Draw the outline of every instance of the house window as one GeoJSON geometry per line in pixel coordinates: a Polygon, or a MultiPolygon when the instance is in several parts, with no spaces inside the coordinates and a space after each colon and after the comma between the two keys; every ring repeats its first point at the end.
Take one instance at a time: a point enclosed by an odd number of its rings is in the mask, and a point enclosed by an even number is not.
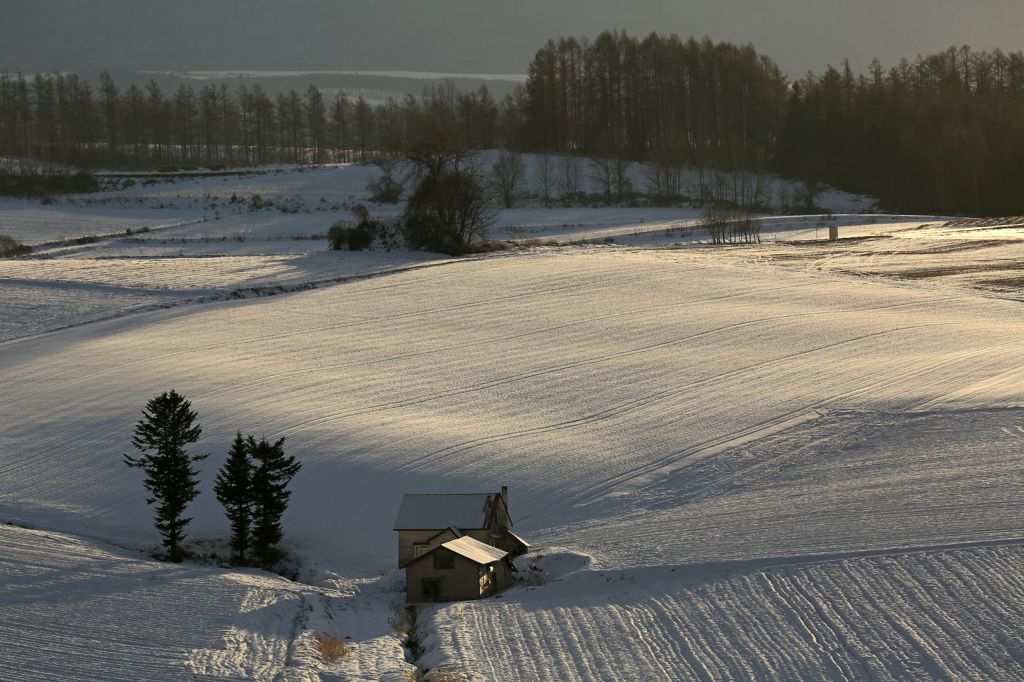
{"type": "Polygon", "coordinates": [[[438,552],[433,555],[433,567],[438,570],[445,569],[454,569],[454,555],[446,552],[438,552]]]}
{"type": "Polygon", "coordinates": [[[426,552],[430,545],[424,544],[416,544],[413,546],[414,552],[414,557],[417,558],[426,552]]]}

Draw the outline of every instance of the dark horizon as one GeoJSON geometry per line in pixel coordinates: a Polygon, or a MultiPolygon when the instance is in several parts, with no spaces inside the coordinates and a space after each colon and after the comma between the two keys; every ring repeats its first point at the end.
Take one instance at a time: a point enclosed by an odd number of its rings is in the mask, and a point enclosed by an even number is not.
{"type": "Polygon", "coordinates": [[[285,71],[390,70],[459,73],[524,73],[533,56],[547,40],[567,36],[592,38],[604,30],[623,30],[640,38],[652,32],[752,45],[773,59],[791,79],[849,60],[855,71],[865,71],[874,57],[889,68],[899,61],[966,45],[976,50],[1024,50],[1024,18],[1013,0],[981,0],[938,7],[930,0],[825,0],[812,4],[802,0],[780,0],[770,5],[749,0],[644,0],[628,3],[606,0],[562,2],[556,6],[535,0],[513,4],[480,3],[469,0],[251,0],[181,0],[163,4],[150,0],[35,0],[4,9],[4,21],[0,23],[0,68],[24,71],[75,71],[89,76],[102,70],[202,71],[207,70],[281,70],[285,71]]]}

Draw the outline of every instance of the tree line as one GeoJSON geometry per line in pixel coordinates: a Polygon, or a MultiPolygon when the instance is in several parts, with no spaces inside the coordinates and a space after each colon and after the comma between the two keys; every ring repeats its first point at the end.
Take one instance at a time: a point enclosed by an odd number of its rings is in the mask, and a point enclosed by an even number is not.
{"type": "MultiPolygon", "coordinates": [[[[214,492],[223,506],[231,528],[230,544],[233,565],[256,565],[271,569],[283,556],[276,546],[284,536],[280,521],[291,494],[286,487],[302,466],[291,456],[285,457],[282,438],[272,444],[262,437],[258,442],[252,435],[245,438],[238,432],[224,464],[217,474],[214,492]]],[[[193,465],[206,459],[210,454],[191,455],[186,448],[199,440],[202,430],[189,400],[172,390],[148,400],[130,443],[141,453],[137,456],[123,455],[123,460],[129,467],[141,469],[145,473],[144,485],[151,495],[146,504],[155,504],[154,521],[170,561],[179,562],[186,556],[184,529],[192,519],[184,516],[187,507],[198,495],[198,473],[193,465]]]]}
{"type": "Polygon", "coordinates": [[[271,97],[259,84],[239,86],[234,92],[225,85],[206,85],[197,90],[185,82],[168,96],[152,79],[143,89],[132,83],[122,89],[105,70],[99,75],[96,86],[76,74],[38,73],[30,78],[21,73],[0,72],[0,157],[37,161],[45,172],[60,167],[131,169],[170,167],[259,165],[281,163],[342,163],[401,153],[410,131],[424,118],[448,120],[468,148],[482,149],[508,145],[508,139],[498,134],[499,126],[514,103],[496,103],[485,86],[471,93],[459,92],[451,82],[426,87],[421,98],[407,97],[400,103],[393,98],[373,106],[362,97],[351,100],[342,90],[328,98],[313,84],[301,95],[294,90],[271,97]]]}
{"type": "MultiPolygon", "coordinates": [[[[444,131],[446,147],[471,150],[496,148],[593,159],[607,186],[622,196],[625,161],[644,161],[652,167],[651,185],[659,197],[680,198],[682,168],[698,168],[702,178],[694,200],[756,205],[760,196],[760,175],[771,171],[806,183],[811,204],[815,186],[823,183],[876,196],[892,209],[940,213],[1007,214],[1024,212],[1024,54],[954,49],[885,68],[876,60],[866,74],[854,74],[848,63],[791,81],[769,57],[745,46],[653,34],[641,40],[621,32],[604,32],[593,40],[569,38],[548,41],[531,60],[525,84],[497,102],[486,89],[460,93],[451,81],[425,87],[422,95],[375,104],[337,92],[325,97],[315,86],[270,97],[260,86],[181,85],[168,96],[153,82],[120,88],[105,71],[94,86],[74,74],[24,74],[0,71],[0,159],[30,159],[55,167],[131,169],[200,166],[343,162],[415,153],[426,132],[444,131]]],[[[563,164],[563,185],[574,186],[571,164],[563,164]]]]}
{"type": "Polygon", "coordinates": [[[681,41],[676,35],[665,37],[652,34],[642,41],[621,32],[605,32],[592,42],[568,37],[546,43],[530,64],[526,89],[526,107],[521,142],[526,149],[598,157],[612,157],[672,165],[716,166],[728,169],[763,167],[768,161],[785,103],[786,81],[776,64],[749,45],[715,44],[710,39],[681,41]]]}
{"type": "Polygon", "coordinates": [[[697,199],[756,205],[760,192],[750,176],[767,170],[804,182],[808,189],[798,207],[812,209],[817,186],[823,183],[876,197],[893,210],[946,214],[1005,215],[1024,213],[1024,53],[981,52],[965,47],[901,62],[887,70],[875,59],[867,74],[854,75],[848,63],[790,82],[769,57],[757,54],[752,47],[651,35],[642,40],[620,33],[603,33],[593,42],[568,38],[548,42],[530,63],[522,128],[517,139],[522,149],[649,162],[655,170],[655,189],[677,190],[677,169],[684,166],[703,170],[697,199]],[[738,191],[721,185],[738,180],[751,186],[738,191]]]}
{"type": "Polygon", "coordinates": [[[887,71],[876,59],[866,74],[854,75],[847,62],[820,75],[810,74],[792,84],[775,152],[775,167],[784,175],[810,179],[878,197],[884,204],[899,211],[943,214],[1010,215],[1024,213],[1024,53],[978,52],[963,47],[911,61],[905,59],[887,71]]]}

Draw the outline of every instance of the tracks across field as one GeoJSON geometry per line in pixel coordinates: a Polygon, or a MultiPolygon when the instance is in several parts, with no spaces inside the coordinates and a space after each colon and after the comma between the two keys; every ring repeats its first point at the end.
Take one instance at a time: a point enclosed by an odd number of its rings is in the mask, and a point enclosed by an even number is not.
{"type": "Polygon", "coordinates": [[[1017,542],[981,546],[905,551],[773,566],[728,565],[651,569],[643,571],[592,571],[570,575],[560,582],[508,594],[504,599],[466,605],[457,615],[451,606],[438,616],[441,648],[451,662],[491,680],[584,680],[689,679],[712,680],[903,680],[1018,679],[1024,672],[1024,644],[1015,633],[1024,622],[1024,548],[1017,542]],[[490,636],[500,628],[502,638],[490,636]]]}

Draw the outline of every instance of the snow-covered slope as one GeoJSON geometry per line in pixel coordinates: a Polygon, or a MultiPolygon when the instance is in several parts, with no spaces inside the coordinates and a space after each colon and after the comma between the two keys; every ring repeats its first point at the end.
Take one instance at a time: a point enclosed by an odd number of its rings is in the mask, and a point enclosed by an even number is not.
{"type": "MultiPolygon", "coordinates": [[[[206,465],[206,487],[235,430],[287,438],[288,451],[305,463],[288,516],[291,536],[345,571],[381,567],[393,560],[390,526],[401,492],[487,490],[504,481],[513,489],[515,514],[524,531],[556,536],[563,524],[624,522],[622,504],[606,502],[673,476],[699,458],[758,439],[815,411],[893,412],[938,407],[1012,407],[1024,400],[1020,306],[1009,301],[733,263],[679,251],[630,251],[593,247],[459,262],[265,299],[217,303],[146,313],[3,344],[6,468],[19,472],[0,502],[0,509],[52,528],[94,533],[138,543],[151,534],[143,491],[119,459],[144,402],[170,387],[190,397],[204,427],[203,450],[216,453],[206,465]],[[54,452],[68,465],[54,467],[54,452]]],[[[648,546],[628,558],[633,565],[700,560],[685,544],[648,546]]],[[[195,503],[194,534],[222,534],[224,521],[209,493],[195,503]]],[[[922,531],[912,525],[893,539],[908,543],[922,531]]],[[[621,542],[610,537],[602,554],[616,552],[621,542]]]]}
{"type": "MultiPolygon", "coordinates": [[[[1018,259],[1022,242],[1011,227],[984,249],[942,229],[906,232],[909,222],[846,219],[845,228],[889,236],[833,244],[695,247],[666,226],[695,218],[685,209],[639,221],[615,208],[586,219],[532,209],[502,218],[507,226],[528,224],[566,241],[614,227],[616,244],[513,249],[467,260],[395,252],[327,253],[322,242],[265,237],[314,230],[317,214],[249,213],[160,231],[155,240],[52,247],[45,258],[0,262],[4,337],[0,345],[0,518],[37,529],[0,528],[0,570],[19,587],[0,594],[0,636],[17,644],[0,649],[0,668],[59,678],[73,676],[84,632],[111,630],[101,655],[80,665],[82,679],[170,679],[183,670],[217,679],[286,679],[294,672],[329,679],[386,679],[412,670],[388,624],[389,602],[400,595],[396,559],[392,522],[403,492],[487,492],[509,484],[515,530],[534,544],[548,577],[487,602],[441,607],[420,631],[427,649],[420,667],[448,665],[486,679],[853,679],[1016,678],[1021,672],[1019,588],[1024,398],[1024,312],[1016,295],[978,291],[971,280],[907,274],[931,257],[975,263],[1018,259]],[[192,540],[214,547],[228,532],[211,484],[236,430],[278,439],[303,463],[285,519],[286,547],[302,559],[304,586],[257,574],[151,563],[138,552],[158,543],[139,476],[120,461],[146,400],[171,387],[189,397],[203,427],[202,493],[190,508],[192,540]],[[328,666],[303,653],[314,629],[352,635],[356,654],[328,666]],[[77,593],[84,579],[115,601],[44,607],[45,617],[33,626],[34,602],[77,593]],[[155,626],[181,602],[199,604],[194,633],[155,626]],[[47,659],[34,638],[50,636],[66,654],[47,659]],[[138,641],[131,622],[154,623],[138,641]],[[102,669],[108,657],[127,659],[126,667],[102,669]],[[216,238],[240,229],[250,229],[245,240],[216,238]],[[112,624],[107,608],[127,615],[112,624]]],[[[797,234],[800,220],[775,227],[797,234]]]]}
{"type": "MultiPolygon", "coordinates": [[[[449,666],[474,674],[473,679],[508,680],[908,680],[1019,679],[1024,673],[1024,645],[1011,632],[1024,618],[1021,564],[1024,552],[1018,544],[985,548],[940,550],[775,566],[710,565],[638,571],[594,571],[535,588],[511,592],[498,599],[448,606],[435,616],[426,659],[436,666],[449,666]]],[[[558,564],[545,556],[544,566],[558,564]]]]}

